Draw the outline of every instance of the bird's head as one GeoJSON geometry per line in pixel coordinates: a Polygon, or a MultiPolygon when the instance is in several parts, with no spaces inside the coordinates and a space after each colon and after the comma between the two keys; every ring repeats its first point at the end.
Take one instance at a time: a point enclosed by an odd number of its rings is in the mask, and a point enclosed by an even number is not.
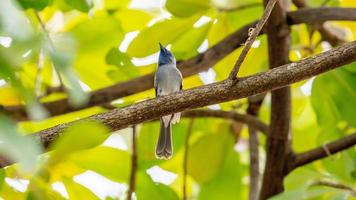
{"type": "Polygon", "coordinates": [[[159,43],[160,47],[159,62],[158,62],[160,67],[160,65],[172,64],[175,64],[176,62],[175,58],[171,51],[170,51],[163,46],[161,45],[163,44],[159,43]]]}

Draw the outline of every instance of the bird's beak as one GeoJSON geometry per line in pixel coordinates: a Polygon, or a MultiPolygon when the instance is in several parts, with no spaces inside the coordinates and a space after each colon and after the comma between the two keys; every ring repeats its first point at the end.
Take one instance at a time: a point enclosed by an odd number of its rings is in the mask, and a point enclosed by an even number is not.
{"type": "Polygon", "coordinates": [[[166,48],[160,43],[159,42],[160,49],[161,51],[166,52],[166,48]]]}

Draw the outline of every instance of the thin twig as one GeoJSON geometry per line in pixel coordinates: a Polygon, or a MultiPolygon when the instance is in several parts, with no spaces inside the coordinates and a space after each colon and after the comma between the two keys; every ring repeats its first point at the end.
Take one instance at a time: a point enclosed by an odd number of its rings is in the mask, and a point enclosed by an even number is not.
{"type": "Polygon", "coordinates": [[[41,89],[42,75],[42,71],[44,64],[44,58],[43,51],[44,50],[40,49],[38,57],[38,61],[37,72],[35,80],[35,92],[37,97],[40,97],[41,95],[41,89]]]}
{"type": "Polygon", "coordinates": [[[278,0],[270,0],[267,5],[266,7],[263,15],[259,22],[257,23],[256,28],[252,29],[250,33],[249,32],[249,36],[245,43],[245,46],[242,51],[234,67],[229,76],[229,80],[230,78],[232,80],[237,78],[237,74],[239,71],[240,67],[242,64],[247,55],[248,52],[256,38],[259,34],[267,21],[271,13],[274,6],[278,0]]]}
{"type": "Polygon", "coordinates": [[[318,160],[329,156],[338,152],[354,146],[355,146],[356,142],[356,132],[352,134],[340,139],[334,141],[311,150],[296,155],[294,164],[290,170],[289,168],[289,171],[293,169],[310,163],[316,160],[318,160]],[[329,149],[326,153],[325,149],[329,149]]]}
{"type": "Polygon", "coordinates": [[[255,2],[247,4],[236,6],[237,7],[227,8],[218,8],[219,11],[232,12],[233,12],[246,9],[256,7],[262,6],[262,3],[258,2],[255,2]]]}
{"type": "Polygon", "coordinates": [[[131,200],[132,199],[132,195],[135,190],[136,175],[137,167],[137,155],[136,138],[136,126],[135,124],[132,128],[132,148],[131,165],[131,171],[130,178],[129,187],[127,195],[127,200],[131,200]]]}
{"type": "MultiPolygon", "coordinates": [[[[53,41],[52,40],[48,31],[46,28],[45,24],[40,16],[38,11],[35,11],[35,15],[42,29],[42,30],[46,37],[50,45],[51,51],[54,51],[55,50],[55,46],[53,41]]],[[[62,86],[63,88],[64,84],[59,72],[58,72],[56,68],[55,67],[55,71],[57,75],[61,88],[62,86]]]]}
{"type": "Polygon", "coordinates": [[[324,186],[331,187],[337,189],[345,190],[351,192],[351,195],[356,196],[356,189],[353,188],[349,186],[343,184],[327,181],[323,180],[319,180],[321,181],[317,181],[312,184],[312,186],[324,186]]]}
{"type": "Polygon", "coordinates": [[[188,165],[187,160],[188,162],[189,145],[189,139],[192,131],[194,120],[194,118],[192,118],[189,123],[188,128],[187,134],[185,140],[184,158],[183,163],[183,196],[183,200],[185,200],[187,199],[186,188],[187,169],[188,165]]]}
{"type": "MultiPolygon", "coordinates": [[[[258,200],[259,196],[260,184],[260,170],[259,163],[259,139],[256,128],[254,126],[248,125],[249,139],[250,164],[249,173],[250,171],[250,179],[249,196],[249,200],[258,200]]],[[[257,117],[261,106],[265,97],[266,93],[261,94],[249,97],[248,100],[249,105],[247,109],[247,113],[253,116],[257,117]]]]}

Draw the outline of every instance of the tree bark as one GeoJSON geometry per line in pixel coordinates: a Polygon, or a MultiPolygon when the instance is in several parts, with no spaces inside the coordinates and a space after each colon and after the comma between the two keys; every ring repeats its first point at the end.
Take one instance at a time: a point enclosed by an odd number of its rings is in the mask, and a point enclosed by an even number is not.
{"type": "MultiPolygon", "coordinates": [[[[125,128],[129,126],[158,118],[162,116],[187,110],[237,99],[284,87],[290,84],[303,80],[352,62],[356,60],[356,42],[350,42],[339,47],[322,53],[318,55],[293,63],[274,68],[268,71],[234,81],[228,80],[216,83],[206,85],[178,92],[169,95],[147,100],[122,108],[109,111],[105,113],[95,115],[82,120],[93,120],[101,122],[111,128],[112,131],[125,128]]],[[[37,135],[46,147],[57,138],[65,128],[76,122],[69,123],[61,124],[51,128],[41,131],[37,135]]]]}
{"type": "MultiPolygon", "coordinates": [[[[270,133],[267,138],[267,149],[266,162],[261,192],[260,199],[264,200],[283,191],[284,168],[288,153],[290,150],[288,137],[290,138],[291,100],[291,94],[290,87],[289,86],[272,91],[271,112],[270,133]]],[[[267,27],[269,60],[270,68],[274,68],[284,64],[289,63],[290,39],[290,30],[287,21],[286,15],[288,1],[284,0],[279,0],[274,9],[267,27]]]]}

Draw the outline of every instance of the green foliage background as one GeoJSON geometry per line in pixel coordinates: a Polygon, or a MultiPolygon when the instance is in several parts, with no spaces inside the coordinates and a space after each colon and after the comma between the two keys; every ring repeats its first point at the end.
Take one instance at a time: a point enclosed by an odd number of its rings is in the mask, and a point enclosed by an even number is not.
{"type": "MultiPolygon", "coordinates": [[[[224,11],[242,5],[261,1],[257,0],[234,1],[204,0],[168,0],[163,8],[134,8],[129,0],[0,0],[0,77],[3,81],[0,91],[0,102],[2,106],[24,104],[33,121],[14,123],[3,113],[0,117],[0,152],[20,163],[0,170],[0,196],[4,199],[62,199],[66,198],[51,187],[54,182],[63,184],[70,199],[100,199],[96,192],[75,181],[74,177],[89,170],[101,175],[112,181],[127,185],[129,180],[131,151],[130,146],[131,129],[118,131],[124,144],[120,149],[102,143],[109,137],[107,128],[95,122],[80,123],[66,130],[63,136],[50,148],[55,151],[44,153],[37,142],[21,135],[28,134],[50,127],[105,111],[104,107],[96,107],[38,121],[46,116],[46,110],[39,104],[37,97],[43,95],[48,87],[58,86],[57,73],[61,74],[66,91],[51,94],[41,98],[42,102],[53,101],[68,96],[73,105],[82,105],[88,100],[85,91],[95,90],[154,71],[157,65],[153,62],[136,67],[138,60],[158,52],[158,42],[169,44],[178,61],[198,55],[198,48],[204,43],[211,47],[232,32],[262,16],[262,5],[234,11],[224,11]],[[29,180],[27,189],[20,191],[12,186],[9,180],[29,180]],[[128,34],[137,35],[126,48],[118,48],[128,34]],[[42,18],[48,31],[48,36],[41,28],[36,13],[42,18]],[[208,20],[198,27],[197,21],[203,17],[208,20]],[[5,45],[9,39],[11,44],[5,45]]],[[[201,118],[195,120],[192,131],[188,163],[188,194],[191,199],[213,200],[222,199],[247,199],[248,189],[248,171],[247,130],[244,126],[237,145],[231,127],[231,122],[226,120],[201,118]]],[[[329,72],[314,79],[292,85],[292,117],[293,149],[298,152],[305,151],[346,135],[356,129],[356,62],[345,67],[329,72]],[[311,95],[301,90],[307,85],[311,86],[311,95]]],[[[189,118],[174,126],[174,157],[167,161],[156,160],[154,150],[159,128],[157,122],[149,122],[138,126],[138,166],[136,186],[136,199],[180,199],[182,194],[183,153],[189,118]],[[170,185],[155,182],[146,171],[154,166],[176,173],[177,177],[170,185]]],[[[298,169],[289,174],[285,181],[286,191],[274,199],[351,199],[350,193],[340,190],[309,186],[314,181],[322,179],[332,180],[350,186],[356,186],[356,152],[354,147],[346,151],[298,169]]],[[[290,56],[293,62],[328,49],[327,43],[317,44],[321,38],[318,32],[309,37],[310,27],[304,25],[292,26],[292,50],[290,56]]],[[[267,42],[265,36],[259,36],[259,47],[251,49],[240,71],[241,76],[250,75],[268,69],[267,42]]],[[[238,49],[216,64],[208,73],[216,81],[223,80],[229,73],[241,49],[238,49]]],[[[333,22],[329,24],[340,30],[348,41],[356,40],[356,24],[352,22],[333,22]]],[[[121,107],[145,99],[154,97],[153,89],[112,102],[114,106],[121,107]]],[[[221,109],[245,112],[247,101],[243,99],[218,105],[221,109]]],[[[205,84],[198,74],[185,79],[183,84],[185,89],[205,84]]],[[[356,2],[349,0],[330,0],[327,6],[356,7],[356,2]]],[[[263,121],[268,122],[270,101],[268,96],[262,107],[260,116],[263,121]]],[[[309,0],[310,5],[317,8],[323,0],[309,0]]],[[[125,197],[124,190],[121,195],[107,197],[107,199],[119,199],[125,197]]],[[[260,150],[263,157],[265,137],[261,135],[262,144],[260,150]]],[[[144,0],[136,1],[136,5],[147,4],[144,0]]],[[[291,5],[291,10],[297,9],[291,5]]]]}

